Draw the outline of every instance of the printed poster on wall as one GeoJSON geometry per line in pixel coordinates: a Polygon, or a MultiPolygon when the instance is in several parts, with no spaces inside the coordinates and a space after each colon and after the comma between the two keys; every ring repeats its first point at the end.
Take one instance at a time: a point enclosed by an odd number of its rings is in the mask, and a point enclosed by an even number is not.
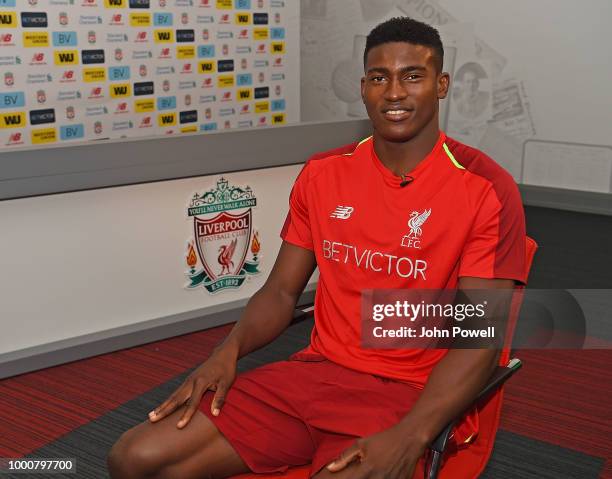
{"type": "Polygon", "coordinates": [[[278,125],[299,121],[299,4],[288,0],[0,0],[0,151],[26,146],[68,143],[72,141],[99,140],[278,125]]]}

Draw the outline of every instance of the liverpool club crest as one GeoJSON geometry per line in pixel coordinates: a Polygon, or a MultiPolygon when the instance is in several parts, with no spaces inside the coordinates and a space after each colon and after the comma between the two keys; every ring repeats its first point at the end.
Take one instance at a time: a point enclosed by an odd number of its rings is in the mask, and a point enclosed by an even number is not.
{"type": "Polygon", "coordinates": [[[257,274],[259,262],[258,256],[261,247],[257,232],[253,229],[252,208],[256,206],[256,199],[249,186],[243,188],[229,185],[227,180],[220,178],[215,188],[201,195],[197,193],[192,197],[187,212],[189,218],[193,218],[194,236],[188,247],[186,261],[189,268],[187,275],[190,281],[186,288],[205,287],[211,294],[229,288],[239,288],[249,275],[257,274]]]}
{"type": "Polygon", "coordinates": [[[423,211],[424,212],[414,211],[412,212],[408,221],[408,226],[410,229],[409,233],[402,238],[401,246],[412,248],[420,249],[421,237],[423,233],[421,227],[427,220],[431,214],[431,208],[423,211]]]}

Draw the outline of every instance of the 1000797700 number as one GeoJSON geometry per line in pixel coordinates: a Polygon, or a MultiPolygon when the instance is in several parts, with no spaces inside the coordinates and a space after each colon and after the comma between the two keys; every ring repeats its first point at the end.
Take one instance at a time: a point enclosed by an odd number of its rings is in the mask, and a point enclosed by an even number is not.
{"type": "Polygon", "coordinates": [[[3,473],[44,473],[65,473],[76,472],[76,460],[73,458],[43,458],[39,459],[23,458],[0,458],[0,475],[3,473]]]}

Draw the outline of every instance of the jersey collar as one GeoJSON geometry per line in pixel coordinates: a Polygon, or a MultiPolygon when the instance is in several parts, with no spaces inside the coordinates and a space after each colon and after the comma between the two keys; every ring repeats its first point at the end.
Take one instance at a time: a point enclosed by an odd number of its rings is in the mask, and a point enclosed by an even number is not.
{"type": "MultiPolygon", "coordinates": [[[[373,137],[370,137],[359,144],[359,148],[364,147],[368,148],[370,157],[376,168],[381,174],[388,185],[395,188],[399,188],[403,180],[402,177],[398,176],[385,166],[378,157],[374,149],[373,137]]],[[[439,138],[431,151],[413,170],[408,173],[409,176],[416,179],[433,164],[443,151],[443,146],[446,139],[446,136],[444,132],[440,131],[439,138]]]]}

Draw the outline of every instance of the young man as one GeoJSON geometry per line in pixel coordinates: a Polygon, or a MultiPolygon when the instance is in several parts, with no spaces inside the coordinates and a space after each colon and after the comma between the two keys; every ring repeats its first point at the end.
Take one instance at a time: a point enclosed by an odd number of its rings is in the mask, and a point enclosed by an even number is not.
{"type": "MultiPolygon", "coordinates": [[[[290,196],[290,210],[281,234],[284,241],[266,284],[251,298],[243,315],[228,337],[167,401],[150,413],[150,419],[125,433],[108,455],[111,478],[221,478],[247,471],[268,472],[285,470],[288,466],[312,463],[311,478],[412,478],[429,443],[447,423],[467,408],[496,367],[496,349],[362,349],[360,333],[360,298],[362,289],[385,288],[512,288],[515,281],[525,281],[523,267],[525,227],[520,197],[515,182],[488,157],[445,136],[438,128],[438,102],[447,95],[450,76],[442,71],[443,49],[437,30],[408,18],[396,18],[379,25],[369,34],[364,56],[365,74],[360,88],[373,128],[373,136],[332,155],[307,162],[296,181],[290,196]],[[236,377],[236,359],[269,343],[289,326],[297,300],[316,266],[320,272],[310,346],[287,360],[270,364],[236,377]],[[414,215],[422,218],[420,224],[407,223],[414,215]]],[[[477,417],[471,413],[454,433],[457,448],[465,447],[478,432],[477,417]]],[[[474,477],[455,469],[452,478],[474,477]]]]}

